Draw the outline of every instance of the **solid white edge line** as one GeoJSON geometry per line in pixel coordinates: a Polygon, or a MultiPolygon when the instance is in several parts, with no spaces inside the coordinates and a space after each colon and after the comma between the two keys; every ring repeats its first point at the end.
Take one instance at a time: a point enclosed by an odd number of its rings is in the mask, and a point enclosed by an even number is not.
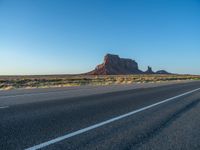
{"type": "Polygon", "coordinates": [[[4,109],[10,107],[8,106],[0,106],[0,109],[4,109]]]}
{"type": "Polygon", "coordinates": [[[44,95],[54,93],[63,93],[68,91],[51,91],[53,92],[48,92],[34,93],[20,94],[16,95],[12,95],[0,96],[0,99],[11,98],[18,97],[31,96],[37,95],[35,96],[40,95],[44,95]]]}
{"type": "Polygon", "coordinates": [[[45,147],[56,143],[67,139],[74,136],[81,134],[86,132],[97,128],[102,126],[113,122],[121,119],[132,115],[143,111],[151,108],[156,106],[167,102],[173,100],[187,95],[197,91],[200,90],[200,88],[194,90],[178,95],[173,97],[153,104],[139,109],[133,111],[110,119],[93,125],[76,131],[65,135],[63,136],[58,137],[49,141],[34,146],[26,149],[24,150],[35,150],[40,149],[45,147]]]}
{"type": "MultiPolygon", "coordinates": [[[[32,96],[36,95],[34,96],[41,95],[51,94],[58,93],[65,93],[71,91],[80,90],[83,88],[77,89],[75,89],[71,88],[73,89],[62,90],[58,91],[60,90],[55,91],[43,92],[28,93],[22,94],[8,95],[4,95],[0,96],[0,99],[9,98],[19,97],[28,96],[32,96]]],[[[87,89],[85,90],[91,89],[89,87],[84,89],[87,89]]]]}

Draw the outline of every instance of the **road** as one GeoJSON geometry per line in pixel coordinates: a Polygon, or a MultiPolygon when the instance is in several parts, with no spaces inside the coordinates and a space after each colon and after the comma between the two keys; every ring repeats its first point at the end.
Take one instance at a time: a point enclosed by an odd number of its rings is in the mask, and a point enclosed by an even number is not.
{"type": "MultiPolygon", "coordinates": [[[[127,88],[123,87],[116,90],[112,90],[104,87],[104,93],[98,92],[94,94],[90,93],[94,87],[90,87],[89,94],[78,94],[81,91],[89,92],[85,89],[62,89],[58,90],[54,89],[38,90],[26,90],[6,92],[0,92],[0,150],[43,149],[58,150],[62,149],[67,150],[86,150],[90,149],[107,150],[148,150],[152,149],[159,150],[167,150],[171,149],[184,150],[200,150],[200,82],[196,81],[194,82],[176,83],[156,86],[150,86],[135,88],[127,88]],[[76,93],[78,95],[72,97],[76,93]]],[[[93,90],[100,91],[100,88],[93,90]]]]}

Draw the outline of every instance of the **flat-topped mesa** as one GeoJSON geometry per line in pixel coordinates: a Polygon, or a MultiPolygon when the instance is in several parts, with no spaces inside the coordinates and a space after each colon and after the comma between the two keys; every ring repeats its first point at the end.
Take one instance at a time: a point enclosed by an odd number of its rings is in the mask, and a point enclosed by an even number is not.
{"type": "Polygon", "coordinates": [[[143,73],[142,71],[138,69],[138,63],[131,59],[120,58],[118,55],[107,54],[104,58],[104,62],[96,67],[95,70],[92,71],[87,74],[96,75],[115,75],[132,74],[136,74],[143,73]]]}

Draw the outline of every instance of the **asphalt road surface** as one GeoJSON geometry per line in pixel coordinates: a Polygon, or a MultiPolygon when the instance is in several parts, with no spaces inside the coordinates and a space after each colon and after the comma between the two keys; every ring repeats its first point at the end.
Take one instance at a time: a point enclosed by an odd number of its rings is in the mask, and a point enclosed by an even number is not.
{"type": "Polygon", "coordinates": [[[32,150],[36,149],[55,150],[128,150],[200,150],[200,82],[195,82],[175,83],[167,85],[151,86],[136,88],[123,88],[116,90],[109,90],[104,87],[93,90],[98,91],[104,90],[103,93],[96,92],[91,96],[91,92],[94,87],[89,87],[90,94],[79,94],[89,92],[86,89],[66,89],[58,90],[54,89],[38,90],[26,90],[6,92],[0,92],[0,150],[15,150],[27,149],[32,150]]]}

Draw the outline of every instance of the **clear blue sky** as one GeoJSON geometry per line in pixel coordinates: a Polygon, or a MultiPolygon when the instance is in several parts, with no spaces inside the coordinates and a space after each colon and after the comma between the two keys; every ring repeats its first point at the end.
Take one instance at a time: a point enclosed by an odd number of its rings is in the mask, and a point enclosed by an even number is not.
{"type": "Polygon", "coordinates": [[[120,56],[134,59],[139,63],[140,69],[145,70],[149,64],[154,70],[165,69],[171,72],[182,73],[200,74],[200,0],[0,0],[0,75],[38,74],[82,73],[92,70],[95,66],[103,61],[103,56],[107,53],[119,54],[120,56]]]}

